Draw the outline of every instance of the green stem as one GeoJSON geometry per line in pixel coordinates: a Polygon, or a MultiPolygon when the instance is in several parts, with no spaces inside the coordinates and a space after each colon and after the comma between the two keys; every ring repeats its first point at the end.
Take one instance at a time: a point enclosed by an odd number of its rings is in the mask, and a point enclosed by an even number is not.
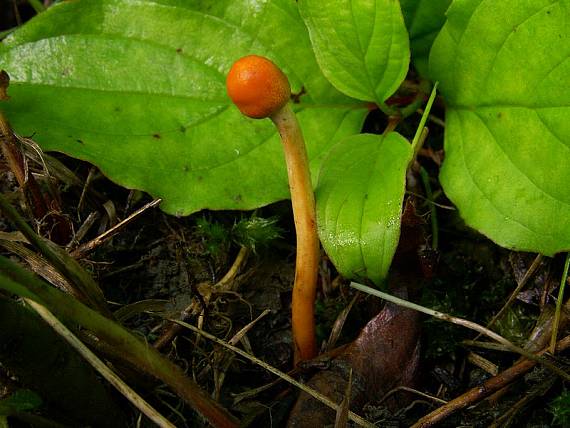
{"type": "Polygon", "coordinates": [[[28,2],[30,5],[35,11],[38,14],[45,11],[46,9],[42,2],[39,0],[28,0],[28,2]]]}
{"type": "Polygon", "coordinates": [[[0,32],[0,40],[4,39],[7,36],[13,32],[18,28],[16,27],[1,31],[0,32]]]}
{"type": "Polygon", "coordinates": [[[424,127],[426,123],[431,109],[437,93],[438,82],[436,82],[432,90],[429,98],[423,113],[419,124],[413,139],[412,142],[412,147],[415,154],[419,150],[418,143],[420,142],[420,138],[424,127]]]}
{"type": "Polygon", "coordinates": [[[158,412],[130,387],[82,342],[60,321],[46,308],[31,299],[26,299],[26,301],[51,328],[58,334],[76,351],[105,379],[136,407],[152,421],[161,427],[177,428],[158,412]]]}
{"type": "Polygon", "coordinates": [[[209,421],[214,427],[238,427],[237,420],[216,402],[204,393],[196,383],[186,376],[181,369],[145,343],[141,341],[120,325],[86,306],[70,296],[51,287],[15,263],[4,257],[0,256],[0,287],[11,292],[39,303],[53,313],[71,329],[78,330],[78,325],[94,333],[99,339],[117,350],[118,354],[122,354],[124,361],[134,366],[169,385],[179,396],[209,421]]]}
{"type": "Polygon", "coordinates": [[[557,339],[562,307],[563,298],[569,270],[570,264],[570,252],[566,254],[566,259],[563,272],[559,289],[558,298],[556,304],[556,308],[554,318],[553,327],[550,345],[550,351],[553,355],[556,350],[556,343],[557,339]]]}
{"type": "Polygon", "coordinates": [[[381,111],[388,116],[399,116],[400,114],[397,109],[388,105],[384,103],[378,103],[376,104],[381,111]]]}

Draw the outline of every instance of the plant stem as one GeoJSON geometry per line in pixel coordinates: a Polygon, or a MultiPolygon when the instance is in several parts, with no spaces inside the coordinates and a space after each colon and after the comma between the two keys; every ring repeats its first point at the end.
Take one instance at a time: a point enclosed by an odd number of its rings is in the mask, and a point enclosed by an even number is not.
{"type": "Polygon", "coordinates": [[[569,381],[570,381],[570,375],[543,358],[521,348],[515,345],[511,342],[498,334],[474,322],[461,318],[456,317],[436,311],[380,291],[351,281],[350,287],[381,298],[401,306],[415,310],[445,321],[471,329],[480,333],[490,338],[503,345],[509,351],[517,353],[530,360],[534,360],[550,370],[554,373],[569,381]]]}
{"type": "Polygon", "coordinates": [[[412,147],[415,154],[418,152],[421,147],[418,143],[421,141],[420,138],[422,134],[423,130],[428,118],[429,114],[437,93],[438,82],[436,82],[433,87],[429,98],[427,102],[419,124],[413,139],[412,142],[412,147]]]}
{"type": "Polygon", "coordinates": [[[560,321],[563,298],[570,265],[570,252],[566,254],[566,258],[563,272],[559,289],[558,298],[556,304],[556,308],[554,318],[551,340],[550,345],[550,351],[553,355],[556,350],[556,342],[558,334],[558,329],[560,321]]]}
{"type": "Polygon", "coordinates": [[[30,299],[25,299],[27,304],[31,306],[50,327],[51,327],[93,367],[104,378],[112,385],[136,407],[151,420],[161,427],[176,428],[166,418],[159,413],[151,406],[139,395],[133,390],[84,344],[62,323],[46,308],[30,299]]]}
{"type": "Polygon", "coordinates": [[[295,363],[304,360],[313,358],[317,354],[315,334],[314,305],[316,292],[319,252],[319,243],[316,226],[315,203],[309,168],[309,164],[303,137],[297,120],[289,103],[271,117],[281,136],[285,154],[297,240],[296,269],[292,297],[292,322],[293,338],[295,349],[295,363]]]}
{"type": "Polygon", "coordinates": [[[38,14],[45,11],[46,9],[45,7],[40,0],[28,0],[28,2],[30,5],[35,11],[38,14]]]}
{"type": "Polygon", "coordinates": [[[231,428],[239,426],[237,420],[216,402],[203,392],[197,384],[185,375],[181,369],[145,343],[141,341],[119,324],[105,317],[84,305],[70,296],[51,287],[27,271],[5,257],[0,256],[0,288],[30,299],[44,306],[58,317],[63,322],[76,329],[80,326],[92,332],[101,341],[114,348],[124,361],[136,367],[143,372],[161,380],[172,388],[182,399],[203,416],[214,426],[231,428]]]}
{"type": "Polygon", "coordinates": [[[351,282],[350,286],[356,289],[394,303],[400,306],[406,307],[426,314],[438,319],[450,322],[476,331],[504,345],[509,349],[518,348],[506,339],[490,330],[474,322],[439,312],[391,295],[375,289],[353,282],[351,282]]]}
{"type": "Polygon", "coordinates": [[[26,238],[45,258],[53,267],[69,280],[84,298],[85,302],[102,313],[107,317],[112,318],[112,314],[107,307],[105,298],[101,290],[98,285],[81,266],[62,249],[50,241],[43,238],[37,234],[32,229],[19,214],[13,206],[4,197],[0,192],[0,210],[19,230],[26,238]]]}

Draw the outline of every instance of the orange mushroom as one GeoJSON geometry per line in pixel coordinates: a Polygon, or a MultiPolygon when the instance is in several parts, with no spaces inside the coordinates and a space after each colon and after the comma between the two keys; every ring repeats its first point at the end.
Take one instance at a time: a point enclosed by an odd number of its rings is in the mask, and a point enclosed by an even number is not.
{"type": "Polygon", "coordinates": [[[292,331],[295,348],[295,362],[313,358],[317,353],[315,337],[314,304],[315,300],[319,254],[319,244],[316,227],[315,203],[307,155],[304,140],[298,122],[289,102],[291,92],[287,77],[273,62],[261,56],[252,55],[241,58],[234,63],[227,77],[226,83],[228,95],[243,114],[252,118],[270,118],[278,129],[283,144],[287,167],[297,240],[296,268],[292,299],[292,331]]]}

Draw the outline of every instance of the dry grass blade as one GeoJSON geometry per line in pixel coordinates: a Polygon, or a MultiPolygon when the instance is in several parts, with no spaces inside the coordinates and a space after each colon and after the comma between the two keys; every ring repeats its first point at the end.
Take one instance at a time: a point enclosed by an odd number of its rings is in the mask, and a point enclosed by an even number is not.
{"type": "Polygon", "coordinates": [[[41,317],[48,324],[69,344],[104,378],[115,387],[118,391],[151,420],[161,427],[172,428],[176,427],[171,423],[151,406],[111,370],[92,352],[63,324],[48,310],[41,305],[29,299],[25,299],[27,304],[33,308],[41,317]]]}
{"type": "Polygon", "coordinates": [[[113,317],[107,306],[104,296],[98,285],[90,276],[79,264],[63,250],[51,241],[47,240],[35,233],[32,229],[1,193],[0,195],[0,209],[4,214],[19,230],[26,238],[45,258],[48,262],[64,276],[78,291],[86,297],[89,306],[96,309],[108,317],[113,317]]]}
{"type": "Polygon", "coordinates": [[[377,405],[380,405],[390,397],[394,394],[399,391],[405,391],[422,397],[440,404],[446,404],[446,401],[435,396],[422,392],[415,389],[404,386],[399,386],[389,391],[378,401],[377,405]]]}
{"type": "Polygon", "coordinates": [[[514,301],[520,292],[532,277],[537,270],[541,263],[543,258],[542,254],[538,254],[525,274],[513,292],[512,292],[507,301],[500,310],[491,320],[486,327],[491,328],[503,315],[508,309],[514,301]]]}
{"type": "MultiPolygon", "coordinates": [[[[524,359],[508,369],[494,377],[487,380],[481,385],[477,386],[418,420],[411,428],[424,428],[433,426],[453,413],[481,400],[506,386],[519,377],[526,373],[538,363],[534,360],[524,359]]],[[[570,347],[570,335],[557,342],[557,350],[561,351],[570,347]]],[[[543,354],[549,350],[545,347],[537,356],[543,354]]]]}
{"type": "Polygon", "coordinates": [[[354,282],[350,284],[351,287],[369,294],[382,298],[398,305],[412,309],[426,314],[438,319],[468,328],[478,332],[501,344],[509,351],[517,353],[529,359],[539,363],[564,379],[570,381],[570,374],[560,369],[550,362],[542,358],[515,345],[511,342],[498,334],[474,322],[461,318],[456,317],[436,311],[377,290],[354,282]]]}
{"type": "Polygon", "coordinates": [[[325,348],[322,352],[326,352],[333,349],[336,345],[342,331],[342,329],[350,312],[352,308],[359,298],[357,293],[351,300],[348,306],[343,309],[336,319],[331,330],[328,341],[326,343],[325,348]]]}
{"type": "Polygon", "coordinates": [[[55,289],[7,258],[0,256],[0,287],[19,296],[31,299],[46,307],[61,319],[78,328],[80,326],[96,335],[99,340],[114,349],[116,355],[121,357],[121,361],[128,365],[135,366],[141,371],[162,381],[175,391],[183,400],[204,417],[214,426],[232,428],[238,426],[238,421],[224,408],[218,403],[213,400],[191,379],[186,376],[182,369],[140,340],[122,326],[82,304],[70,296],[55,289]]]}
{"type": "Polygon", "coordinates": [[[493,423],[489,428],[507,428],[511,426],[516,416],[520,412],[534,400],[545,395],[554,385],[556,382],[556,376],[549,376],[539,384],[526,393],[523,397],[510,407],[508,411],[506,412],[493,423]]]}
{"type": "Polygon", "coordinates": [[[556,351],[556,343],[561,316],[563,298],[570,265],[570,252],[566,254],[566,258],[563,272],[560,285],[559,290],[558,298],[556,304],[556,308],[554,317],[552,333],[550,347],[550,351],[553,355],[556,351]]]}
{"type": "Polygon", "coordinates": [[[85,296],[81,294],[67,281],[65,277],[56,270],[43,258],[33,251],[22,245],[16,242],[6,241],[0,237],[0,246],[26,261],[30,267],[32,271],[36,273],[59,289],[67,293],[72,295],[80,301],[86,302],[85,296]]]}
{"type": "Polygon", "coordinates": [[[350,407],[350,400],[352,388],[352,369],[350,369],[347,385],[345,390],[344,397],[336,413],[335,423],[334,428],[344,428],[348,426],[348,415],[350,407]]]}
{"type": "MultiPolygon", "coordinates": [[[[214,342],[227,348],[267,370],[300,389],[325,405],[338,412],[341,406],[315,390],[304,385],[285,373],[282,372],[259,359],[228,343],[190,324],[176,320],[171,320],[214,342]]],[[[376,426],[353,412],[349,412],[348,418],[360,426],[371,428],[376,426]]]]}
{"type": "Polygon", "coordinates": [[[108,230],[92,240],[80,246],[71,253],[71,256],[77,259],[85,257],[88,253],[109,240],[148,209],[155,207],[161,203],[161,199],[156,199],[148,203],[108,230]]]}

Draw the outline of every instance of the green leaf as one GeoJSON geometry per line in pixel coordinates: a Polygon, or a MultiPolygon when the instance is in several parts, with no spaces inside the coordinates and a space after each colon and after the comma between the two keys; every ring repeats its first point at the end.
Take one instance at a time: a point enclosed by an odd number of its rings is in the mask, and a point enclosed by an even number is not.
{"type": "Polygon", "coordinates": [[[445,13],[452,0],[400,0],[402,11],[410,38],[411,57],[417,71],[423,76],[428,76],[428,58],[431,47],[438,33],[445,22],[445,13]]]}
{"type": "Polygon", "coordinates": [[[335,90],[320,72],[312,51],[308,34],[294,2],[286,0],[244,0],[202,1],[78,0],[54,5],[5,39],[0,51],[0,66],[11,75],[10,100],[2,105],[17,132],[24,135],[33,135],[43,149],[59,151],[95,164],[109,177],[123,186],[144,190],[164,200],[161,206],[166,212],[184,215],[203,209],[250,209],[289,197],[283,154],[277,134],[269,120],[252,120],[243,117],[227,98],[225,87],[225,76],[232,63],[241,56],[253,53],[268,56],[288,73],[294,93],[304,91],[295,107],[307,141],[311,166],[315,175],[323,158],[333,144],[344,136],[358,132],[367,112],[363,103],[352,100],[335,90]]]}
{"type": "Polygon", "coordinates": [[[316,192],[317,220],[321,242],[338,271],[347,278],[359,280],[366,278],[380,286],[386,276],[399,240],[401,214],[406,178],[406,170],[413,154],[411,146],[408,141],[397,133],[390,133],[384,136],[364,134],[348,137],[335,145],[322,167],[316,192]]]}
{"type": "Polygon", "coordinates": [[[395,92],[405,77],[408,70],[410,55],[408,37],[398,0],[339,0],[335,1],[299,0],[299,8],[307,26],[318,62],[324,74],[336,88],[349,96],[363,100],[382,103],[395,92]]]}
{"type": "Polygon", "coordinates": [[[7,398],[0,400],[0,416],[10,416],[16,413],[32,410],[42,405],[42,400],[37,394],[30,390],[21,389],[16,391],[7,398]]]}
{"type": "Polygon", "coordinates": [[[434,44],[430,59],[430,75],[440,81],[440,89],[448,105],[445,134],[445,160],[440,178],[446,194],[457,206],[466,222],[502,246],[513,249],[538,252],[548,255],[570,249],[570,119],[570,1],[532,0],[465,0],[454,2],[448,12],[448,20],[434,44]]]}

